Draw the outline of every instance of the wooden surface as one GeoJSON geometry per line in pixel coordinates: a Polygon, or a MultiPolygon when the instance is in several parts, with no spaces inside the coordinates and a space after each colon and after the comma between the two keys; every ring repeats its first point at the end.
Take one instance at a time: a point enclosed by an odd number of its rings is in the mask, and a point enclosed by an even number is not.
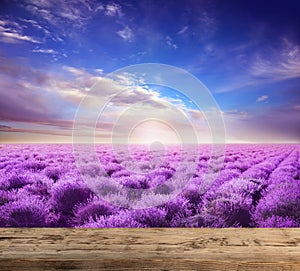
{"type": "Polygon", "coordinates": [[[20,270],[24,271],[45,270],[212,270],[216,271],[223,270],[300,270],[300,229],[168,229],[43,229],[1,228],[0,233],[0,270],[20,270]]]}

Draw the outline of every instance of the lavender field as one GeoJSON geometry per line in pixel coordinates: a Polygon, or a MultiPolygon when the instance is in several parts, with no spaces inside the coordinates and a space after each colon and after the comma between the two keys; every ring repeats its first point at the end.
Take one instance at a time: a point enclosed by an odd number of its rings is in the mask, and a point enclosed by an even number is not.
{"type": "Polygon", "coordinates": [[[121,150],[118,154],[108,145],[96,145],[96,153],[105,171],[99,172],[97,166],[88,160],[84,161],[87,173],[95,186],[105,184],[105,180],[111,180],[125,188],[130,188],[130,191],[143,191],[151,189],[151,193],[147,197],[153,207],[147,208],[131,208],[125,204],[128,200],[111,186],[105,187],[105,199],[96,193],[83,179],[77,168],[71,144],[27,145],[2,145],[0,149],[0,227],[81,227],[85,228],[118,227],[300,227],[300,146],[295,144],[253,145],[227,145],[224,158],[210,156],[210,147],[206,145],[198,145],[197,155],[192,156],[179,167],[183,151],[178,147],[172,146],[163,154],[158,150],[151,151],[142,146],[133,147],[131,161],[121,150]],[[178,181],[186,184],[180,193],[169,201],[159,205],[160,200],[172,193],[174,184],[167,181],[173,177],[178,181]],[[196,164],[193,174],[187,174],[190,161],[196,164]],[[161,158],[159,166],[151,163],[154,157],[161,158]],[[135,171],[130,170],[130,162],[134,163],[139,170],[135,171]],[[218,164],[221,170],[216,170],[218,164]],[[97,183],[100,177],[102,183],[97,183]]]}

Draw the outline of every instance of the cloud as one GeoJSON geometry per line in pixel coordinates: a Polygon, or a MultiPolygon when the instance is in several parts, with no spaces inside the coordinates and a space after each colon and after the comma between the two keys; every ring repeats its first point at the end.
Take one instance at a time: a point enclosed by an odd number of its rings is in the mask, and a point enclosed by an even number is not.
{"type": "MultiPolygon", "coordinates": [[[[70,136],[77,107],[84,97],[90,97],[90,103],[86,103],[82,108],[84,112],[84,118],[79,120],[76,127],[84,132],[87,127],[94,127],[96,123],[90,123],[101,104],[100,101],[108,101],[100,115],[100,119],[97,125],[97,138],[108,138],[112,133],[119,138],[125,137],[128,126],[133,121],[138,122],[151,117],[171,123],[180,130],[188,129],[190,123],[186,117],[184,108],[180,108],[179,100],[161,96],[162,95],[150,87],[135,85],[144,81],[132,74],[125,74],[110,78],[105,76],[97,70],[89,70],[70,66],[66,66],[53,71],[41,72],[31,68],[27,63],[7,59],[1,62],[0,68],[1,72],[0,78],[0,120],[8,124],[12,128],[0,127],[0,130],[13,140],[21,139],[29,133],[35,138],[39,135],[51,135],[61,141],[61,136],[70,136]],[[113,130],[117,122],[121,130],[115,133],[113,130]],[[12,90],[7,93],[7,89],[12,90]]],[[[190,112],[200,119],[200,112],[190,112]]]]}
{"type": "MultiPolygon", "coordinates": [[[[34,69],[24,61],[17,61],[12,59],[2,58],[0,62],[0,119],[3,121],[14,121],[28,123],[57,123],[58,120],[63,121],[66,116],[61,108],[65,109],[66,101],[62,101],[60,95],[52,90],[50,89],[54,81],[57,80],[57,76],[53,74],[34,69]]],[[[67,124],[62,122],[61,124],[67,124]]]]}
{"type": "Polygon", "coordinates": [[[7,27],[11,27],[19,31],[23,31],[24,30],[24,26],[16,22],[6,19],[0,19],[0,26],[5,27],[5,26],[7,27]]]}
{"type": "Polygon", "coordinates": [[[67,132],[63,130],[50,130],[45,127],[45,129],[39,129],[21,128],[14,128],[10,127],[10,129],[3,129],[0,125],[0,132],[8,132],[9,134],[16,133],[23,133],[21,134],[28,133],[36,134],[53,135],[62,135],[66,136],[67,135],[71,136],[71,131],[67,132]]]}
{"type": "MultiPolygon", "coordinates": [[[[113,78],[105,77],[103,73],[78,67],[66,66],[47,72],[41,72],[31,68],[27,63],[4,59],[0,63],[0,120],[6,123],[0,129],[3,133],[12,138],[21,140],[26,133],[40,135],[51,135],[59,141],[63,135],[70,138],[73,122],[73,118],[79,104],[86,95],[90,97],[92,102],[83,107],[86,121],[82,120],[77,127],[83,130],[92,125],[90,116],[94,116],[102,101],[109,101],[100,115],[99,121],[96,126],[98,138],[108,139],[112,134],[116,123],[120,128],[119,132],[115,135],[121,138],[130,124],[149,118],[172,124],[179,131],[187,131],[192,123],[200,139],[209,142],[210,138],[210,131],[203,112],[188,107],[185,103],[171,97],[165,97],[157,91],[145,86],[135,86],[143,81],[133,75],[124,75],[113,78]],[[14,123],[21,123],[20,127],[15,127],[14,123]]],[[[287,108],[283,107],[272,108],[262,111],[248,112],[240,110],[232,110],[222,113],[226,123],[226,127],[229,138],[233,140],[256,141],[272,141],[297,140],[299,136],[298,122],[299,118],[299,102],[287,108]]],[[[259,99],[266,99],[263,94],[259,99]]]]}
{"type": "Polygon", "coordinates": [[[200,11],[199,18],[200,26],[202,31],[206,33],[205,34],[209,36],[212,34],[214,34],[218,27],[218,23],[215,15],[214,12],[213,12],[208,9],[207,10],[203,9],[205,10],[200,11]]]}
{"type": "Polygon", "coordinates": [[[232,110],[228,110],[222,113],[227,115],[229,116],[233,116],[237,117],[235,116],[243,117],[243,118],[248,116],[248,113],[246,111],[236,110],[238,109],[234,109],[232,110]]]}
{"type": "Polygon", "coordinates": [[[107,4],[105,8],[105,15],[110,16],[120,16],[118,17],[122,16],[122,13],[121,6],[117,4],[113,3],[109,4],[107,4]]]}
{"type": "Polygon", "coordinates": [[[52,49],[35,49],[31,51],[37,53],[49,54],[54,55],[58,54],[58,52],[52,49]]]}
{"type": "Polygon", "coordinates": [[[32,37],[24,35],[22,35],[18,33],[7,32],[6,30],[2,31],[1,27],[0,29],[0,38],[2,42],[9,43],[18,43],[21,41],[28,41],[34,43],[41,43],[38,40],[32,37]]]}
{"type": "Polygon", "coordinates": [[[0,125],[0,131],[6,131],[11,129],[13,127],[5,125],[0,125]]]}
{"type": "Polygon", "coordinates": [[[12,79],[12,83],[14,81],[19,81],[19,78],[23,78],[22,84],[28,80],[28,82],[35,84],[42,84],[47,83],[45,82],[49,80],[49,76],[45,73],[39,70],[33,69],[34,68],[28,66],[24,61],[18,61],[13,59],[2,57],[0,55],[0,75],[3,77],[12,79]]]}
{"type": "Polygon", "coordinates": [[[56,124],[57,120],[66,117],[62,111],[56,111],[60,105],[65,105],[68,109],[76,108],[83,97],[89,93],[98,99],[108,97],[124,90],[112,100],[112,106],[127,106],[137,102],[142,102],[146,105],[159,108],[163,107],[162,102],[157,92],[149,91],[142,87],[134,86],[134,79],[120,76],[119,78],[115,79],[105,77],[99,70],[94,70],[88,71],[84,69],[70,66],[64,66],[57,71],[53,72],[43,72],[33,69],[26,62],[18,62],[11,59],[3,58],[0,64],[1,79],[0,84],[1,107],[0,111],[2,120],[11,121],[42,121],[50,123],[52,119],[56,124]],[[6,92],[9,88],[13,92],[6,92]],[[96,87],[91,87],[97,83],[96,87]]]}
{"type": "Polygon", "coordinates": [[[284,106],[274,106],[260,110],[238,111],[240,110],[226,111],[223,114],[226,130],[227,137],[228,141],[258,142],[295,142],[300,143],[300,131],[298,123],[300,115],[296,108],[284,106]]]}
{"type": "Polygon", "coordinates": [[[85,75],[88,73],[83,69],[81,69],[69,66],[63,66],[62,68],[67,71],[76,76],[80,76],[85,75]]]}
{"type": "Polygon", "coordinates": [[[185,110],[191,117],[194,121],[198,122],[200,121],[204,121],[205,119],[205,115],[200,110],[192,109],[185,109],[185,110]]]}
{"type": "MultiPolygon", "coordinates": [[[[266,60],[258,58],[250,69],[250,75],[257,77],[259,80],[267,82],[273,82],[285,80],[287,79],[298,78],[300,77],[300,61],[295,58],[289,57],[283,57],[277,61],[270,60],[266,60]]],[[[300,52],[299,55],[300,57],[300,52]]]]}
{"type": "Polygon", "coordinates": [[[178,45],[172,41],[174,40],[169,36],[168,37],[167,35],[166,40],[167,45],[174,49],[178,49],[178,45]]]}
{"type": "Polygon", "coordinates": [[[149,91],[139,86],[135,86],[127,89],[125,88],[124,87],[124,91],[113,97],[111,101],[112,105],[117,106],[128,107],[138,105],[142,108],[147,109],[163,109],[167,108],[167,102],[163,98],[159,96],[159,93],[153,91],[149,91]]]}
{"type": "MultiPolygon", "coordinates": [[[[19,16],[14,17],[10,22],[9,28],[6,26],[7,20],[0,20],[0,41],[7,43],[15,43],[26,42],[37,43],[56,42],[63,43],[66,39],[71,38],[73,42],[82,43],[81,35],[85,33],[89,28],[89,24],[94,23],[93,19],[100,14],[104,16],[117,18],[116,23],[124,27],[118,31],[118,35],[127,41],[132,41],[134,36],[132,30],[125,24],[124,20],[121,21],[123,14],[121,6],[119,4],[112,2],[105,4],[92,0],[74,0],[70,1],[58,0],[43,0],[39,1],[35,0],[24,0],[16,4],[21,11],[19,16]],[[35,33],[39,38],[33,37],[27,33],[35,33]]],[[[56,55],[54,60],[57,61],[59,56],[65,56],[61,53],[56,55]]]]}
{"type": "Polygon", "coordinates": [[[24,23],[30,24],[33,27],[42,31],[47,38],[50,38],[55,41],[62,42],[67,37],[72,37],[73,39],[77,36],[79,30],[82,32],[86,30],[87,26],[97,13],[103,12],[104,8],[102,4],[92,0],[74,0],[70,1],[58,0],[54,1],[50,0],[36,1],[38,0],[25,0],[19,6],[29,12],[31,17],[37,18],[37,21],[35,20],[23,18],[18,18],[24,23]]]}
{"type": "MultiPolygon", "coordinates": [[[[248,61],[237,64],[245,66],[239,75],[232,81],[218,88],[216,92],[227,92],[241,90],[246,88],[275,83],[291,79],[300,78],[300,46],[283,37],[279,48],[274,48],[270,47],[267,54],[256,49],[252,43],[247,43],[234,49],[239,55],[247,53],[248,57],[248,61]]],[[[223,59],[224,62],[230,60],[226,59],[223,59]]],[[[232,57],[229,62],[232,63],[232,57]]]]}
{"type": "MultiPolygon", "coordinates": [[[[151,87],[139,86],[134,83],[143,82],[132,74],[126,74],[110,78],[102,77],[97,76],[97,82],[89,91],[85,93],[85,98],[81,104],[81,110],[79,121],[83,123],[87,122],[90,129],[96,124],[88,122],[99,117],[99,126],[103,132],[109,133],[117,138],[121,141],[126,139],[129,135],[128,128],[132,128],[142,121],[152,119],[172,124],[175,128],[177,132],[186,131],[186,137],[190,137],[188,128],[193,127],[184,109],[179,106],[179,100],[175,99],[176,104],[169,105],[173,100],[169,97],[165,97],[156,91],[152,90],[151,87]],[[107,124],[103,127],[102,123],[107,124]]],[[[202,131],[202,139],[209,134],[198,121],[197,129],[202,131]]],[[[80,75],[77,79],[80,77],[88,76],[88,73],[80,75]]],[[[193,114],[199,118],[199,112],[193,114]]],[[[82,126],[82,131],[87,130],[82,126]]],[[[72,72],[78,74],[76,70],[72,72]]],[[[69,66],[68,70],[72,70],[69,66]]],[[[63,87],[60,87],[60,92],[63,87]]],[[[139,141],[144,139],[139,138],[139,141]]]]}
{"type": "Polygon", "coordinates": [[[268,58],[263,56],[259,55],[255,57],[252,65],[249,71],[251,75],[265,80],[274,82],[289,79],[296,78],[300,78],[300,46],[296,44],[285,38],[282,39],[282,40],[280,49],[275,50],[271,50],[271,53],[268,58]]]}
{"type": "Polygon", "coordinates": [[[37,29],[41,31],[47,36],[51,36],[51,34],[49,30],[45,27],[40,25],[37,21],[31,19],[27,19],[19,18],[20,21],[28,25],[30,25],[37,29]]]}
{"type": "Polygon", "coordinates": [[[24,34],[22,28],[18,23],[9,21],[0,20],[0,41],[1,41],[5,43],[18,43],[26,41],[26,42],[37,43],[41,43],[41,41],[36,38],[24,34]]]}
{"type": "Polygon", "coordinates": [[[263,95],[263,96],[258,97],[256,101],[256,102],[260,102],[264,101],[268,99],[268,96],[267,95],[263,95]]]}
{"type": "MultiPolygon", "coordinates": [[[[122,15],[121,8],[118,4],[112,3],[105,6],[101,3],[97,3],[97,1],[89,0],[75,0],[71,1],[57,0],[56,1],[48,0],[39,1],[35,0],[26,0],[24,6],[26,10],[38,17],[42,18],[48,23],[52,25],[61,27],[61,23],[64,22],[69,24],[76,28],[81,28],[85,26],[98,12],[104,12],[108,16],[122,15]]],[[[41,27],[33,21],[31,23],[37,27],[41,27]]]]}
{"type": "Polygon", "coordinates": [[[300,105],[296,105],[292,108],[298,111],[300,111],[300,105]]]}
{"type": "MultiPolygon", "coordinates": [[[[41,74],[25,63],[15,62],[12,60],[0,61],[0,72],[0,120],[10,124],[16,124],[20,127],[14,127],[9,128],[2,125],[0,131],[7,133],[0,136],[10,141],[23,141],[24,138],[32,137],[32,141],[40,141],[44,138],[51,141],[62,140],[61,136],[65,136],[64,141],[68,140],[70,143],[72,131],[74,115],[77,107],[84,95],[84,88],[90,84],[86,81],[87,75],[81,75],[79,79],[74,78],[76,74],[72,74],[71,78],[62,70],[58,71],[59,76],[55,73],[47,72],[41,74]],[[44,80],[33,78],[37,76],[47,78],[44,80]],[[45,135],[39,138],[38,135],[45,135]],[[54,136],[52,139],[48,136],[54,136]]],[[[88,122],[80,124],[83,128],[88,122]]],[[[77,70],[74,67],[72,71],[77,70]]]]}
{"type": "Polygon", "coordinates": [[[186,33],[186,31],[190,28],[187,26],[185,26],[181,28],[177,33],[178,35],[182,35],[182,34],[186,33]]]}
{"type": "Polygon", "coordinates": [[[58,113],[54,111],[56,110],[51,108],[51,103],[49,103],[49,98],[46,93],[38,89],[34,83],[24,82],[24,79],[16,79],[18,78],[2,75],[0,77],[1,82],[0,83],[0,119],[3,121],[14,121],[37,122],[48,121],[46,120],[52,119],[59,118],[58,113]]]}
{"type": "Polygon", "coordinates": [[[26,87],[20,83],[15,83],[11,84],[7,82],[3,82],[3,78],[1,76],[1,89],[0,94],[1,98],[0,105],[0,119],[3,121],[8,121],[39,122],[46,121],[50,119],[58,118],[57,112],[52,110],[46,95],[43,95],[41,92],[37,93],[32,89],[26,87]],[[3,91],[3,87],[5,90],[9,89],[13,91],[13,95],[9,92],[3,91]]]}
{"type": "Polygon", "coordinates": [[[125,28],[121,30],[117,31],[117,33],[120,37],[126,41],[131,42],[134,36],[132,30],[127,26],[125,26],[125,28]]]}

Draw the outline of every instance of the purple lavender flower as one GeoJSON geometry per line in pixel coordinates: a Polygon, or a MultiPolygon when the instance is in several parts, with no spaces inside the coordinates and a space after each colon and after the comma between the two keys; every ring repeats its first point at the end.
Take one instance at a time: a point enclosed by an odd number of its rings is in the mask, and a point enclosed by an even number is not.
{"type": "Polygon", "coordinates": [[[28,196],[24,195],[17,200],[8,203],[0,207],[0,213],[1,221],[0,219],[1,226],[8,227],[43,227],[47,226],[47,217],[49,214],[49,206],[42,200],[37,197],[28,196]]]}
{"type": "Polygon", "coordinates": [[[96,219],[97,220],[92,220],[87,223],[86,223],[79,227],[86,228],[143,228],[146,226],[134,220],[131,216],[132,215],[128,215],[128,212],[121,212],[117,215],[112,215],[108,217],[104,216],[102,216],[96,219]]]}
{"type": "Polygon", "coordinates": [[[74,207],[78,204],[87,201],[92,194],[92,191],[83,183],[75,181],[70,181],[66,182],[62,181],[53,186],[53,188],[51,192],[52,194],[50,202],[55,211],[60,212],[65,215],[72,215],[74,207]]]}
{"type": "Polygon", "coordinates": [[[204,195],[201,215],[204,222],[204,225],[212,227],[227,227],[242,226],[246,227],[250,225],[251,221],[251,212],[254,208],[253,203],[253,195],[260,189],[260,185],[250,179],[233,179],[233,180],[226,182],[216,189],[215,187],[211,189],[204,195]]]}
{"type": "Polygon", "coordinates": [[[116,213],[119,209],[102,200],[97,197],[91,197],[87,202],[78,204],[75,208],[74,213],[74,217],[73,221],[75,226],[77,225],[81,225],[88,222],[92,220],[96,220],[97,218],[102,216],[106,217],[116,213]]]}
{"type": "Polygon", "coordinates": [[[283,218],[280,221],[286,220],[293,221],[296,223],[300,223],[300,184],[298,180],[293,182],[282,182],[277,185],[273,185],[269,187],[264,196],[259,202],[253,214],[253,219],[256,226],[263,227],[267,226],[271,227],[275,225],[274,219],[269,219],[274,216],[283,218]],[[270,223],[269,225],[266,223],[270,223]]]}

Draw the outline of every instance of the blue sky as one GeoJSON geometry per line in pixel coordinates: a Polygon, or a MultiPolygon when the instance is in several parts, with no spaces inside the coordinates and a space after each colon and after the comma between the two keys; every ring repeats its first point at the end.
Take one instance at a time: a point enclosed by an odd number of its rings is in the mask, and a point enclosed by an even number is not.
{"type": "MultiPolygon", "coordinates": [[[[176,1],[112,1],[78,0],[71,1],[37,0],[5,1],[1,2],[0,13],[0,134],[2,142],[70,142],[74,115],[82,98],[91,86],[107,74],[125,66],[142,63],[163,63],[181,68],[196,76],[211,92],[220,108],[225,124],[228,142],[299,142],[300,97],[299,93],[300,79],[300,1],[206,1],[198,0],[176,1]]],[[[146,94],[140,89],[130,96],[138,100],[142,97],[152,101],[147,110],[157,109],[157,103],[172,103],[181,108],[198,128],[198,133],[205,139],[210,134],[201,112],[185,100],[181,101],[173,90],[153,88],[151,94],[146,94]]],[[[119,113],[133,104],[135,100],[126,98],[113,104],[103,116],[107,129],[99,131],[99,137],[105,141],[111,135],[111,128],[119,113]]],[[[184,129],[186,123],[178,123],[178,129],[184,129]]],[[[168,111],[161,111],[163,117],[168,111]]],[[[162,125],[155,127],[163,130],[162,125]]]]}

